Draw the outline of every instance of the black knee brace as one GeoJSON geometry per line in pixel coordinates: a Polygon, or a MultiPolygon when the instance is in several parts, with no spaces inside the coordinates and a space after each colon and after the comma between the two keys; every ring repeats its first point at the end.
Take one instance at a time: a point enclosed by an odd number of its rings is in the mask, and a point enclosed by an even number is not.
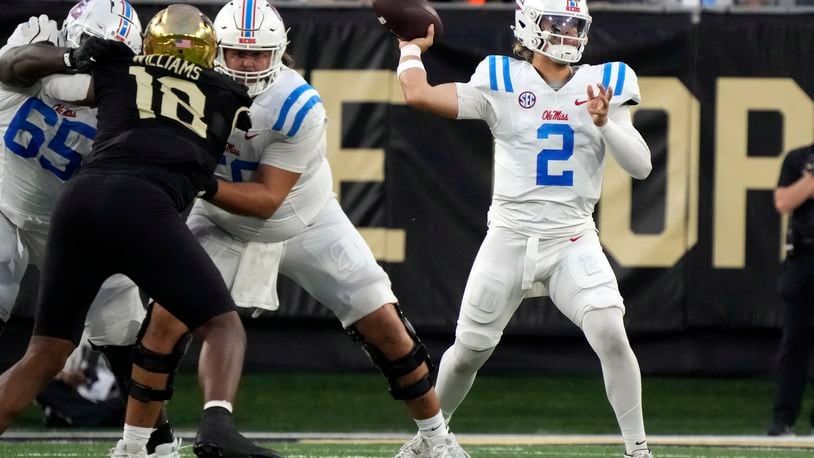
{"type": "Polygon", "coordinates": [[[433,368],[430,358],[424,346],[416,334],[411,324],[404,315],[398,304],[393,304],[408,334],[415,343],[408,354],[396,360],[388,360],[380,350],[365,340],[364,336],[353,326],[348,327],[347,331],[353,340],[362,346],[372,361],[382,372],[389,384],[389,391],[395,400],[410,400],[418,398],[430,391],[434,384],[431,375],[433,368]],[[397,379],[412,372],[420,367],[425,362],[429,371],[424,377],[406,386],[397,385],[397,379]]]}
{"type": "Polygon", "coordinates": [[[153,389],[134,380],[130,380],[129,395],[142,402],[159,401],[169,400],[172,396],[174,391],[173,382],[175,372],[192,339],[192,334],[188,332],[181,336],[170,354],[159,354],[147,348],[141,343],[150,321],[152,308],[150,307],[140,330],[133,353],[133,363],[146,371],[156,373],[169,374],[165,388],[161,390],[153,389]]]}

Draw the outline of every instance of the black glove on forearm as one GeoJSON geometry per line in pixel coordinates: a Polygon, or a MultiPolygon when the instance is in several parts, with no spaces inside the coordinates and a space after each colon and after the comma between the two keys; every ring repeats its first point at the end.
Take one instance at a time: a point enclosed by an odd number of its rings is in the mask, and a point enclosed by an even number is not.
{"type": "Polygon", "coordinates": [[[219,188],[219,182],[213,175],[204,185],[204,189],[197,195],[202,199],[207,201],[211,201],[217,193],[219,188]]]}
{"type": "Polygon", "coordinates": [[[103,39],[96,37],[89,37],[84,40],[79,48],[72,49],[66,53],[65,63],[68,68],[80,72],[88,72],[95,63],[99,61],[110,52],[112,41],[103,39]]]}

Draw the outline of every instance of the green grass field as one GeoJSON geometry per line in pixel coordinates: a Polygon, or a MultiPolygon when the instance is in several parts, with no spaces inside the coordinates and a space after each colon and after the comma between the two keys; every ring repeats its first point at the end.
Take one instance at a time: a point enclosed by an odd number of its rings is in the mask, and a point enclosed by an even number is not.
{"type": "MultiPolygon", "coordinates": [[[[415,427],[401,404],[393,401],[387,393],[385,381],[375,372],[359,374],[250,374],[244,377],[236,406],[236,420],[242,431],[282,433],[306,432],[411,434],[415,427]]],[[[556,435],[597,434],[618,437],[618,428],[604,393],[601,377],[491,376],[479,376],[472,391],[453,419],[452,430],[460,434],[525,434],[556,435]]],[[[648,434],[657,436],[710,435],[762,436],[765,432],[770,415],[773,384],[769,379],[694,379],[649,377],[643,380],[644,411],[648,434]]],[[[622,445],[516,445],[503,443],[487,444],[477,440],[477,445],[466,446],[474,457],[512,457],[535,456],[564,457],[621,457],[622,445]]],[[[798,448],[744,447],[675,446],[676,442],[652,443],[658,457],[814,457],[813,439],[798,448]]],[[[359,457],[390,456],[398,450],[400,442],[392,439],[386,443],[318,442],[274,442],[273,447],[291,457],[359,457]]],[[[20,442],[0,440],[0,457],[47,456],[104,456],[115,440],[91,443],[72,442],[66,443],[20,442]]],[[[197,425],[201,404],[194,376],[185,373],[176,379],[176,396],[167,409],[176,429],[193,431],[197,425]]],[[[13,425],[16,431],[44,431],[39,411],[32,407],[13,425]]],[[[796,432],[803,436],[811,431],[806,421],[800,421],[796,432]]],[[[807,401],[803,415],[806,419],[813,406],[807,401]]],[[[186,449],[186,456],[192,456],[191,449],[186,449]]]]}
{"type": "MultiPolygon", "coordinates": [[[[620,447],[616,446],[584,446],[474,445],[466,447],[469,453],[476,458],[546,457],[567,458],[606,457],[621,457],[620,447]]],[[[399,449],[397,444],[319,444],[297,443],[274,443],[269,445],[288,458],[303,458],[309,457],[329,458],[334,457],[341,458],[391,457],[399,449]]],[[[812,456],[812,450],[780,448],[687,447],[658,447],[656,456],[663,458],[746,458],[769,457],[800,458],[812,456]]],[[[0,456],[5,458],[18,457],[103,457],[108,453],[111,444],[87,443],[8,443],[0,442],[0,456]]],[[[191,448],[184,448],[181,456],[192,457],[191,448]]]]}

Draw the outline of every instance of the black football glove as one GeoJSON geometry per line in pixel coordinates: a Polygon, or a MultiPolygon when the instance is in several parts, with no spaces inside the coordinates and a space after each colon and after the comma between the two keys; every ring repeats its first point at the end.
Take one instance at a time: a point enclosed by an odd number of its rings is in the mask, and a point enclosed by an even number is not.
{"type": "Polygon", "coordinates": [[[94,64],[102,60],[110,51],[112,46],[116,42],[92,36],[83,40],[80,47],[72,49],[66,53],[65,63],[68,68],[77,72],[88,72],[94,64]]]}

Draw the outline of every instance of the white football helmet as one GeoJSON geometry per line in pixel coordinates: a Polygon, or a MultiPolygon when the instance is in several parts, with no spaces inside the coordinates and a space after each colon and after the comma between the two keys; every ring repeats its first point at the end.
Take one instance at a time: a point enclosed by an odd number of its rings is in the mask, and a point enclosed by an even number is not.
{"type": "Polygon", "coordinates": [[[246,85],[250,96],[254,96],[268,89],[282,69],[282,59],[288,42],[285,26],[277,10],[265,0],[253,1],[238,1],[232,0],[221,9],[215,19],[214,24],[218,39],[219,49],[216,61],[216,70],[223,72],[237,81],[246,85]],[[266,69],[258,71],[240,71],[227,68],[223,52],[226,48],[231,49],[254,51],[267,51],[271,53],[269,65],[266,69]]]}
{"type": "Polygon", "coordinates": [[[585,0],[518,0],[519,9],[516,11],[514,31],[515,36],[522,45],[530,50],[547,56],[558,63],[575,63],[581,59],[584,48],[588,41],[588,33],[592,20],[585,0]]]}
{"type": "Polygon", "coordinates": [[[62,25],[61,33],[63,42],[66,46],[76,48],[80,46],[83,35],[88,35],[123,42],[137,54],[141,54],[142,36],[141,23],[135,10],[127,0],[80,0],[70,11],[62,25]]]}

